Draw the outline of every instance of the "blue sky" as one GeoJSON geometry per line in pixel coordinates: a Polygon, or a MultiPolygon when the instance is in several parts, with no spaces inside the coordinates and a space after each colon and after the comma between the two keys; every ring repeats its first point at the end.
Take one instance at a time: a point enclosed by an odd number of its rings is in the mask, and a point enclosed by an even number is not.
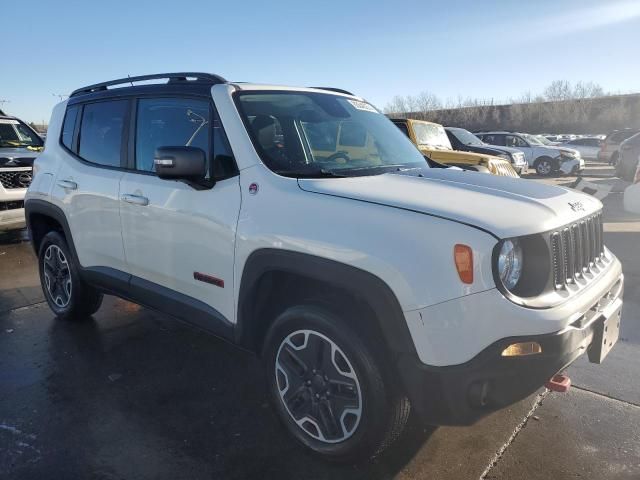
{"type": "Polygon", "coordinates": [[[605,90],[625,92],[640,91],[640,63],[637,56],[640,43],[640,0],[539,0],[534,2],[485,0],[377,2],[372,0],[274,1],[156,0],[152,1],[32,0],[28,2],[4,1],[0,11],[0,29],[5,47],[0,69],[0,99],[11,100],[1,108],[28,121],[48,120],[52,106],[59,100],[52,94],[68,93],[79,86],[129,75],[186,70],[215,72],[231,80],[297,85],[337,86],[349,89],[382,108],[396,94],[417,94],[426,89],[442,98],[471,97],[506,99],[530,91],[536,94],[554,79],[598,82],[605,90]]]}

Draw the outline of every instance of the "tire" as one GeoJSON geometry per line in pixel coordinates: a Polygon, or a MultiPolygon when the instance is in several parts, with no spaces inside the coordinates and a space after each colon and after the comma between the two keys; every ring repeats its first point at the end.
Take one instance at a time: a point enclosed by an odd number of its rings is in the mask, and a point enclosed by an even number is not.
{"type": "Polygon", "coordinates": [[[262,357],[267,361],[265,370],[271,401],[285,427],[297,441],[313,453],[333,462],[360,462],[376,456],[395,441],[402,433],[410,412],[409,400],[395,390],[387,380],[372,354],[376,349],[362,340],[362,336],[351,330],[339,314],[323,306],[310,304],[290,307],[276,319],[267,336],[262,357]]]}
{"type": "Polygon", "coordinates": [[[541,176],[548,176],[552,175],[553,171],[553,160],[548,157],[542,157],[537,159],[534,165],[537,174],[541,176]]]}
{"type": "Polygon", "coordinates": [[[609,163],[609,165],[614,166],[614,167],[617,166],[619,158],[619,152],[617,151],[615,151],[610,158],[609,163]]]}
{"type": "Polygon", "coordinates": [[[40,244],[38,259],[40,279],[45,298],[52,311],[60,318],[66,320],[85,320],[98,310],[103,300],[103,295],[80,278],[78,266],[70,252],[64,237],[60,233],[53,231],[45,235],[40,244]]]}

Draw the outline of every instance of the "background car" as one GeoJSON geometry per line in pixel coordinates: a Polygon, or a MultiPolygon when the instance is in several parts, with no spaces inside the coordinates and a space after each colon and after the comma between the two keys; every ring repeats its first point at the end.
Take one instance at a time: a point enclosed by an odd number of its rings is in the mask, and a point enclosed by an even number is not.
{"type": "Polygon", "coordinates": [[[403,132],[420,151],[424,155],[434,161],[442,164],[503,176],[519,177],[508,161],[502,158],[490,155],[454,150],[443,126],[436,123],[412,119],[391,119],[394,124],[403,132]]]}
{"type": "Polygon", "coordinates": [[[514,170],[520,175],[524,174],[529,169],[523,152],[515,148],[503,146],[490,145],[484,142],[472,133],[462,128],[452,127],[445,127],[445,130],[454,150],[488,154],[503,158],[511,163],[514,170]]]}
{"type": "Polygon", "coordinates": [[[633,181],[633,184],[629,186],[624,190],[623,199],[623,204],[625,210],[631,213],[635,213],[640,214],[640,156],[636,160],[638,164],[633,181]]]}
{"type": "Polygon", "coordinates": [[[602,143],[601,139],[590,137],[585,137],[568,141],[562,144],[563,145],[579,151],[582,157],[586,159],[596,159],[601,149],[602,143]]]}
{"type": "Polygon", "coordinates": [[[584,169],[584,161],[581,157],[578,151],[566,147],[558,146],[545,145],[538,139],[535,136],[523,133],[503,131],[495,131],[491,132],[482,132],[475,134],[485,142],[494,145],[506,146],[516,148],[524,152],[526,160],[529,166],[535,169],[538,175],[548,176],[557,173],[561,173],[568,174],[578,172],[584,169]]]}
{"type": "Polygon", "coordinates": [[[42,149],[44,143],[39,135],[25,123],[12,116],[0,115],[0,231],[19,229],[25,227],[24,204],[24,197],[33,177],[33,163],[38,154],[42,149]]]}
{"type": "Polygon", "coordinates": [[[597,157],[598,161],[607,162],[611,165],[616,165],[619,155],[619,148],[621,143],[628,138],[640,132],[640,129],[632,129],[629,128],[621,130],[615,130],[607,135],[602,145],[597,157]]]}
{"type": "Polygon", "coordinates": [[[633,181],[635,176],[638,165],[638,160],[640,156],[640,132],[620,144],[618,161],[616,165],[616,175],[622,179],[629,181],[633,181]]]}

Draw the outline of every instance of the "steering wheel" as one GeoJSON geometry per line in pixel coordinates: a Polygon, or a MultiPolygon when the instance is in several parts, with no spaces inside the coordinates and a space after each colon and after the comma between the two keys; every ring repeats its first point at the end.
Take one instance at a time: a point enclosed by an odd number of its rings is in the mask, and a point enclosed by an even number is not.
{"type": "Polygon", "coordinates": [[[343,151],[338,151],[325,159],[325,162],[334,162],[338,160],[339,159],[344,159],[345,162],[350,162],[351,160],[347,152],[343,151]]]}

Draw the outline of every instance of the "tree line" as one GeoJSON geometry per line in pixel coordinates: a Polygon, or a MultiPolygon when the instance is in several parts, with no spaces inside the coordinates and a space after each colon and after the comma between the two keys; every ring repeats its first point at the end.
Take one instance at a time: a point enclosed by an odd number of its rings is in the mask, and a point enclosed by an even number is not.
{"type": "Polygon", "coordinates": [[[477,130],[508,130],[535,133],[554,133],[605,134],[612,130],[630,127],[640,129],[640,94],[614,94],[605,92],[601,86],[592,82],[579,82],[575,84],[564,80],[556,80],[546,87],[542,93],[534,95],[530,92],[504,102],[496,102],[492,99],[481,99],[460,97],[443,102],[431,92],[424,91],[416,95],[396,96],[383,108],[386,114],[393,117],[412,118],[436,122],[444,125],[462,127],[472,131],[477,130]]]}

